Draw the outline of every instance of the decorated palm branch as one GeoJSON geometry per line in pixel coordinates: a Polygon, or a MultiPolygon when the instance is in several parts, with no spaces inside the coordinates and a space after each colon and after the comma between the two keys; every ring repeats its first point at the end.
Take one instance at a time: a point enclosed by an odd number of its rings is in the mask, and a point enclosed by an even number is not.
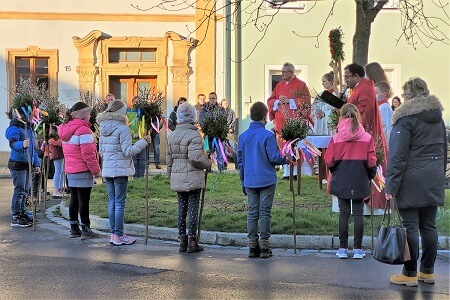
{"type": "Polygon", "coordinates": [[[226,157],[224,140],[228,138],[228,129],[227,117],[225,111],[218,105],[211,105],[207,102],[204,107],[208,110],[208,114],[204,117],[202,129],[204,136],[204,150],[207,155],[213,154],[213,158],[221,158],[226,163],[228,162],[226,157]]]}
{"type": "Polygon", "coordinates": [[[331,57],[330,67],[332,67],[335,75],[333,85],[336,91],[342,89],[342,63],[345,58],[343,37],[344,34],[341,27],[330,30],[328,38],[329,38],[329,45],[331,57]]]}
{"type": "Polygon", "coordinates": [[[339,111],[335,109],[333,109],[330,114],[328,118],[328,122],[327,124],[328,128],[332,130],[336,130],[339,121],[340,115],[339,111]]]}
{"type": "MultiPolygon", "coordinates": [[[[309,117],[310,113],[310,105],[302,104],[296,110],[289,112],[285,106],[281,107],[281,111],[285,117],[285,123],[281,131],[281,138],[280,145],[281,153],[297,160],[302,160],[312,164],[314,158],[320,155],[321,151],[319,150],[305,139],[310,129],[310,121],[309,117]]],[[[316,95],[315,91],[312,91],[311,95],[316,95]]]]}
{"type": "Polygon", "coordinates": [[[156,132],[160,132],[160,126],[161,122],[167,128],[166,120],[162,115],[162,105],[165,100],[162,92],[154,89],[151,92],[147,89],[139,89],[139,95],[133,102],[133,107],[131,110],[127,110],[127,114],[129,118],[129,125],[135,137],[143,138],[149,130],[155,130],[156,132]]]}
{"type": "Polygon", "coordinates": [[[63,122],[64,115],[66,108],[63,104],[59,102],[57,95],[51,94],[46,85],[33,83],[30,78],[26,79],[20,79],[20,81],[16,87],[16,95],[12,104],[12,109],[17,109],[28,117],[29,122],[34,125],[34,129],[45,141],[50,137],[57,137],[57,126],[63,122]]]}
{"type": "Polygon", "coordinates": [[[205,104],[209,108],[209,113],[205,116],[202,128],[204,135],[213,138],[226,139],[228,134],[228,130],[227,117],[224,111],[221,107],[217,105],[213,105],[205,104]]]}

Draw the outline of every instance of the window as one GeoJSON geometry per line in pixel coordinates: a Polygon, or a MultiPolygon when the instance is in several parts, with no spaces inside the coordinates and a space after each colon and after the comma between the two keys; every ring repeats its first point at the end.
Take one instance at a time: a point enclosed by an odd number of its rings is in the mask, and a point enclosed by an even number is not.
{"type": "Polygon", "coordinates": [[[270,9],[279,10],[303,10],[306,8],[306,4],[302,1],[296,0],[290,0],[292,1],[286,0],[266,0],[266,7],[270,9]]]}
{"type": "Polygon", "coordinates": [[[109,63],[130,62],[152,62],[156,61],[155,54],[155,49],[144,49],[130,48],[126,49],[114,48],[108,48],[109,59],[109,63]]]}
{"type": "MultiPolygon", "coordinates": [[[[27,48],[21,49],[6,49],[7,59],[6,58],[7,70],[7,78],[8,90],[15,91],[17,85],[20,81],[20,78],[26,79],[31,78],[32,82],[36,82],[38,84],[45,84],[52,95],[57,95],[58,91],[58,50],[54,49],[41,49],[36,46],[28,46],[27,48]]],[[[15,93],[8,93],[8,107],[10,105],[15,93]]]]}
{"type": "Polygon", "coordinates": [[[381,65],[385,72],[392,89],[393,96],[397,95],[398,96],[402,92],[401,85],[402,85],[401,80],[401,65],[399,64],[381,64],[381,65]]]}
{"type": "Polygon", "coordinates": [[[47,90],[49,87],[49,58],[25,57],[16,57],[15,66],[15,78],[16,84],[20,82],[21,79],[27,79],[31,78],[31,82],[39,85],[44,84],[47,90]]]}
{"type": "MultiPolygon", "coordinates": [[[[269,98],[269,97],[272,93],[272,92],[276,85],[277,84],[281,81],[281,72],[282,64],[278,65],[265,65],[265,74],[266,82],[265,95],[265,99],[269,98]]],[[[294,65],[295,69],[296,69],[295,74],[298,78],[307,83],[307,76],[308,78],[307,70],[307,66],[305,65],[294,65]]]]}

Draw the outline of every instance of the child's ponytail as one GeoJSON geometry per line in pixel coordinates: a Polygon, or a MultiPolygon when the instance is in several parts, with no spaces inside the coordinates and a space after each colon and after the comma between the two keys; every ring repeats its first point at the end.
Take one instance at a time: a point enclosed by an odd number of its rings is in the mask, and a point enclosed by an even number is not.
{"type": "Polygon", "coordinates": [[[360,114],[357,108],[354,104],[348,103],[341,108],[341,115],[343,119],[348,118],[352,119],[351,120],[351,126],[352,132],[356,132],[358,130],[360,122],[360,114]]]}

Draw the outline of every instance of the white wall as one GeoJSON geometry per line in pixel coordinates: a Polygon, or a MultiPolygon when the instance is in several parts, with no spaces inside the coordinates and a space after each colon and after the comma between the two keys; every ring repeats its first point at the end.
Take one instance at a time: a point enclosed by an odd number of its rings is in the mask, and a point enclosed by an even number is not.
{"type": "MultiPolygon", "coordinates": [[[[78,101],[78,76],[76,69],[78,62],[78,53],[72,41],[73,36],[83,37],[93,30],[99,30],[114,37],[127,36],[163,37],[166,32],[173,31],[185,36],[190,36],[190,31],[195,27],[193,23],[172,22],[168,23],[150,22],[70,21],[26,20],[0,19],[0,28],[7,29],[2,31],[2,37],[0,41],[0,112],[8,111],[7,103],[6,48],[20,49],[30,46],[36,46],[42,49],[59,49],[59,57],[58,89],[60,101],[69,106],[78,101]],[[66,66],[70,67],[71,71],[66,71],[66,66]]],[[[14,1],[0,0],[1,14],[8,11],[21,12],[37,12],[88,13],[165,14],[169,12],[159,9],[153,9],[149,11],[139,11],[132,7],[130,3],[138,5],[143,8],[148,8],[154,2],[141,0],[137,1],[123,1],[115,0],[111,1],[71,0],[62,1],[52,0],[41,2],[21,0],[14,1]]],[[[216,67],[217,79],[217,91],[219,95],[223,95],[222,77],[223,79],[222,44],[222,27],[219,23],[217,30],[218,35],[217,42],[217,63],[216,67]]],[[[189,93],[188,97],[193,104],[196,98],[195,89],[196,80],[194,73],[189,79],[189,93]]],[[[0,132],[4,133],[10,122],[2,112],[0,116],[0,132]]],[[[172,75],[169,71],[168,75],[169,83],[166,97],[171,100],[173,93],[171,82],[172,75]]],[[[195,13],[194,9],[170,12],[170,14],[178,14],[182,15],[195,13]]],[[[195,51],[191,51],[190,66],[195,70],[194,66],[196,62],[195,51]]],[[[173,52],[169,41],[169,49],[168,66],[172,64],[173,52]]],[[[0,143],[0,151],[10,151],[7,143],[0,143]]],[[[169,113],[172,108],[171,101],[167,101],[169,113]]],[[[96,92],[100,91],[97,85],[96,92]]]]}

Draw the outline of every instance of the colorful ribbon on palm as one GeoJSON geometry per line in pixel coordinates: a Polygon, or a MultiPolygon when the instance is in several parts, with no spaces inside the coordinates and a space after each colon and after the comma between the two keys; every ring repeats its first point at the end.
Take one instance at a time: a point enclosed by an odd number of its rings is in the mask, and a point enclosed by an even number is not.
{"type": "Polygon", "coordinates": [[[378,165],[377,168],[376,174],[374,179],[372,179],[373,186],[380,192],[384,189],[385,185],[385,178],[383,174],[383,170],[381,165],[378,165]]]}
{"type": "MultiPolygon", "coordinates": [[[[212,139],[208,136],[204,136],[203,141],[203,149],[206,154],[213,154],[212,159],[217,162],[218,159],[223,159],[223,163],[228,163],[227,154],[226,156],[226,151],[227,147],[231,152],[236,152],[236,150],[230,147],[228,142],[226,144],[226,140],[222,140],[216,137],[213,137],[212,139]]],[[[232,134],[228,134],[227,139],[228,141],[232,141],[236,145],[238,144],[235,138],[232,134]]]]}
{"type": "MultiPolygon", "coordinates": [[[[47,138],[57,131],[57,124],[48,122],[47,118],[49,114],[46,110],[40,107],[38,101],[32,99],[32,103],[27,105],[22,105],[20,108],[29,122],[29,123],[33,125],[35,131],[38,135],[42,135],[42,141],[39,147],[43,151],[45,148],[47,138]]],[[[62,122],[64,117],[61,113],[59,116],[62,122]]]]}
{"type": "Polygon", "coordinates": [[[205,136],[204,139],[203,145],[204,145],[203,149],[206,154],[213,154],[212,158],[216,161],[222,159],[224,163],[228,163],[228,161],[227,157],[225,153],[225,148],[224,141],[218,138],[214,137],[212,139],[208,136],[205,136]]]}
{"type": "Polygon", "coordinates": [[[280,141],[279,145],[281,154],[289,156],[298,160],[306,162],[312,165],[314,162],[315,157],[321,156],[321,151],[305,139],[296,138],[296,139],[285,141],[280,141]]]}
{"type": "Polygon", "coordinates": [[[136,109],[127,109],[127,116],[129,120],[128,125],[134,134],[141,138],[147,135],[148,130],[152,129],[158,133],[160,133],[161,128],[166,128],[170,133],[171,131],[168,126],[166,118],[159,116],[145,116],[140,108],[136,109]],[[161,123],[164,125],[161,127],[161,123]]]}

